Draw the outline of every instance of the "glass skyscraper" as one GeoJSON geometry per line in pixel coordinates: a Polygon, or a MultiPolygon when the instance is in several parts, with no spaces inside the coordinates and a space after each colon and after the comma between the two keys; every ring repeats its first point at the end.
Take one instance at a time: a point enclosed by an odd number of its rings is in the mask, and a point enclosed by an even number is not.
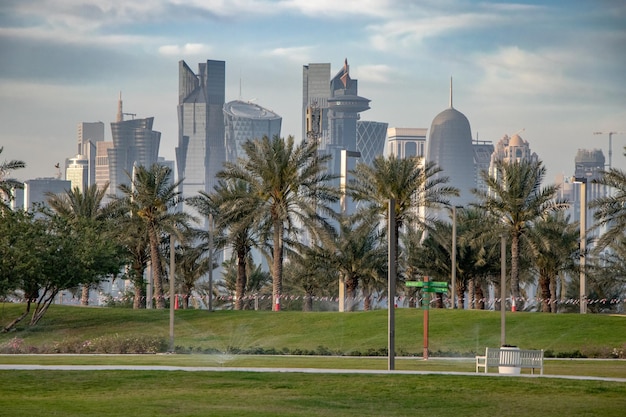
{"type": "Polygon", "coordinates": [[[249,140],[259,139],[265,136],[272,138],[277,135],[280,136],[282,118],[275,113],[256,104],[239,100],[227,102],[224,106],[225,139],[226,155],[226,161],[236,162],[237,157],[243,157],[242,145],[249,140]]]}
{"type": "Polygon", "coordinates": [[[388,127],[388,123],[372,121],[357,121],[357,126],[356,148],[361,154],[359,161],[369,164],[378,156],[384,154],[385,144],[388,127]]]}
{"type": "Polygon", "coordinates": [[[216,174],[222,169],[226,156],[224,143],[225,139],[225,132],[223,108],[225,103],[225,61],[208,60],[199,64],[198,74],[194,73],[184,61],[179,61],[178,144],[176,151],[176,157],[178,176],[178,180],[183,180],[180,190],[185,197],[196,195],[199,191],[211,192],[216,184],[216,174]]]}
{"type": "MultiPolygon", "coordinates": [[[[466,116],[454,108],[452,104],[452,81],[450,87],[450,107],[441,112],[433,119],[430,130],[427,151],[427,161],[434,163],[443,170],[437,177],[443,176],[448,177],[450,181],[445,185],[456,187],[460,192],[460,197],[450,197],[451,204],[458,206],[465,206],[474,200],[471,190],[476,186],[475,181],[474,152],[471,133],[470,124],[466,116]]],[[[447,214],[441,216],[447,217],[447,214]]]]}

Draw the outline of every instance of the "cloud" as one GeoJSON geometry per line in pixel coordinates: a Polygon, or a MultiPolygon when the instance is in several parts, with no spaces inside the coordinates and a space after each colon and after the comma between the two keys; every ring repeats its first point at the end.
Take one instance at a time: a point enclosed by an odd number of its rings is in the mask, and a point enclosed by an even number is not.
{"type": "Polygon", "coordinates": [[[361,65],[355,68],[353,72],[354,78],[358,79],[360,83],[361,82],[376,83],[387,84],[392,82],[392,78],[394,70],[390,66],[382,64],[377,65],[361,65]]]}
{"type": "Polygon", "coordinates": [[[305,15],[331,17],[338,19],[344,19],[348,14],[351,16],[358,15],[379,17],[391,15],[390,14],[395,2],[391,0],[344,0],[340,1],[334,0],[287,0],[279,2],[280,7],[286,9],[296,11],[305,15]]]}
{"type": "Polygon", "coordinates": [[[287,59],[290,61],[300,64],[310,62],[310,53],[313,47],[305,46],[300,46],[298,47],[281,47],[270,50],[266,54],[273,57],[277,57],[287,59]]]}
{"type": "Polygon", "coordinates": [[[212,47],[208,45],[199,43],[188,43],[181,46],[179,45],[164,45],[158,48],[159,54],[165,56],[204,56],[209,55],[212,51],[212,47]]]}

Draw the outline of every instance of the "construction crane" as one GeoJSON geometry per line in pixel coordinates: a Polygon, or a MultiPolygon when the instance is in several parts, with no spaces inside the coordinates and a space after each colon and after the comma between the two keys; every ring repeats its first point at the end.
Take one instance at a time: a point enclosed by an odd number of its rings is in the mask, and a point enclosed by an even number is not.
{"type": "Polygon", "coordinates": [[[597,132],[593,132],[594,135],[603,135],[608,134],[609,138],[609,142],[608,155],[609,159],[608,166],[610,170],[612,166],[612,136],[616,134],[623,134],[626,132],[608,131],[610,132],[598,131],[597,132]]]}

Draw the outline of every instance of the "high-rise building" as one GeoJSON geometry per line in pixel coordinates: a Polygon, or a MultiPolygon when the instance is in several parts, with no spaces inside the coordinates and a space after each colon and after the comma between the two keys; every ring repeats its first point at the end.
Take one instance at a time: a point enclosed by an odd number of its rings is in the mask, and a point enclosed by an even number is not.
{"type": "Polygon", "coordinates": [[[452,80],[450,80],[450,104],[448,108],[438,114],[432,121],[428,140],[427,161],[435,163],[442,171],[436,177],[444,176],[450,178],[446,185],[457,188],[460,192],[460,197],[450,197],[451,204],[458,206],[466,206],[474,200],[471,191],[475,186],[474,149],[473,151],[470,124],[466,116],[453,107],[452,80]]]}
{"type": "Polygon", "coordinates": [[[491,160],[489,170],[490,176],[497,179],[499,174],[496,168],[496,161],[500,160],[508,163],[525,161],[534,162],[538,161],[538,155],[531,151],[529,143],[523,139],[517,134],[515,134],[511,137],[504,135],[496,144],[494,150],[491,156],[491,160]]]}
{"type": "Polygon", "coordinates": [[[331,96],[330,89],[330,76],[331,72],[330,63],[311,63],[303,66],[303,83],[302,120],[302,139],[305,140],[312,137],[316,140],[320,140],[320,145],[328,143],[329,128],[328,117],[328,100],[331,96]]]}
{"type": "Polygon", "coordinates": [[[88,165],[87,186],[95,184],[96,159],[97,145],[100,142],[104,141],[104,122],[79,122],[77,128],[77,136],[78,140],[77,155],[84,155],[88,161],[88,165]]]}
{"type": "Polygon", "coordinates": [[[123,120],[122,103],[121,97],[118,103],[118,112],[117,121],[111,123],[111,129],[113,146],[107,150],[109,169],[110,184],[109,191],[116,194],[119,192],[118,187],[122,184],[130,184],[132,172],[134,165],[149,167],[157,162],[161,133],[152,129],[154,117],[138,119],[123,120]]]}
{"type": "Polygon", "coordinates": [[[387,145],[386,154],[395,156],[398,158],[406,158],[418,156],[421,157],[425,157],[426,142],[427,128],[406,128],[392,127],[387,129],[387,145]]]}
{"type": "Polygon", "coordinates": [[[473,142],[475,174],[475,183],[477,189],[487,192],[488,188],[487,184],[482,175],[482,171],[489,173],[489,170],[491,162],[491,156],[494,151],[494,144],[490,141],[479,141],[477,140],[473,142]]]}
{"type": "Polygon", "coordinates": [[[198,74],[194,73],[184,61],[179,61],[179,86],[178,117],[179,135],[176,150],[176,161],[179,180],[183,180],[180,190],[184,196],[193,196],[200,191],[211,192],[217,183],[216,175],[222,168],[226,157],[224,141],[225,137],[224,115],[223,110],[225,102],[225,61],[207,60],[205,64],[200,62],[198,74]]]}
{"type": "Polygon", "coordinates": [[[256,104],[239,100],[227,102],[224,106],[225,137],[226,157],[227,161],[235,162],[238,157],[243,157],[242,145],[249,140],[260,139],[265,136],[272,138],[277,135],[280,136],[282,118],[272,111],[264,108],[256,104]]]}
{"type": "Polygon", "coordinates": [[[47,205],[47,200],[48,198],[47,193],[58,194],[62,194],[71,189],[71,181],[63,180],[56,178],[38,178],[24,181],[24,210],[31,210],[35,204],[47,205]]]}
{"type": "Polygon", "coordinates": [[[388,128],[388,123],[372,121],[362,121],[358,120],[357,125],[356,150],[361,153],[360,161],[369,164],[371,164],[376,157],[384,154],[385,144],[388,128]]]}
{"type": "MultiPolygon", "coordinates": [[[[110,177],[109,160],[108,155],[109,149],[113,148],[113,141],[103,141],[101,142],[97,142],[96,147],[95,170],[95,183],[99,189],[103,189],[107,183],[110,183],[110,177]]],[[[115,190],[112,190],[109,186],[108,193],[115,193],[115,190]]]]}
{"type": "MultiPolygon", "coordinates": [[[[598,149],[589,150],[587,149],[578,149],[575,159],[575,163],[574,178],[578,179],[585,178],[586,184],[587,203],[599,198],[608,196],[608,191],[607,187],[601,184],[594,183],[594,180],[600,179],[603,175],[602,173],[605,169],[605,158],[602,150],[598,149]]],[[[572,202],[573,220],[580,221],[580,187],[574,187],[574,194],[571,199],[572,202]]],[[[594,218],[595,210],[588,208],[587,219],[587,227],[591,229],[594,224],[594,218]]]]}
{"type": "MultiPolygon", "coordinates": [[[[70,181],[72,190],[76,188],[83,192],[90,186],[89,179],[90,161],[83,155],[78,155],[69,159],[66,168],[66,180],[70,181]]],[[[95,173],[95,166],[94,171],[95,173]]]]}
{"type": "Polygon", "coordinates": [[[350,78],[348,61],[346,59],[342,68],[330,81],[330,88],[331,96],[328,100],[330,128],[330,142],[326,149],[343,149],[351,151],[357,150],[356,137],[357,139],[357,130],[356,125],[359,118],[359,113],[368,110],[370,100],[363,97],[358,96],[358,80],[350,78]]]}

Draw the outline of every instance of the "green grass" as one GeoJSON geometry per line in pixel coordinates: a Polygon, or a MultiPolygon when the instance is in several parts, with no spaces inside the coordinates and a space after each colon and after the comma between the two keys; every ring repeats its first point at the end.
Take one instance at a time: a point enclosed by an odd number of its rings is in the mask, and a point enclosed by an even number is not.
{"type": "Polygon", "coordinates": [[[558,379],[428,375],[363,375],[286,373],[146,371],[0,371],[0,408],[2,415],[21,416],[43,415],[57,416],[219,416],[223,417],[248,415],[265,416],[400,416],[425,415],[444,416],[481,416],[490,415],[523,416],[533,415],[552,416],[621,416],[626,408],[626,384],[597,381],[577,381],[558,379]]]}
{"type": "MultiPolygon", "coordinates": [[[[2,370],[0,374],[0,415],[23,416],[41,415],[60,416],[272,416],[385,416],[434,415],[439,416],[532,415],[555,416],[621,416],[626,408],[626,383],[556,378],[534,378],[452,375],[267,373],[222,371],[210,372],[108,370],[102,371],[2,370]]],[[[221,354],[130,355],[0,355],[0,364],[72,364],[165,365],[187,367],[259,367],[386,370],[387,357],[232,355],[229,350],[254,348],[316,351],[321,346],[335,353],[378,351],[387,347],[387,311],[346,313],[254,312],[179,310],[176,314],[176,345],[187,348],[218,350],[221,354]]],[[[21,324],[15,332],[0,335],[0,345],[16,337],[23,339],[25,345],[44,345],[65,340],[89,340],[105,335],[133,336],[156,335],[167,339],[169,334],[169,311],[112,309],[54,306],[35,329],[21,324]]],[[[626,346],[626,318],[622,316],[583,315],[558,315],[515,313],[507,315],[507,343],[526,348],[541,348],[559,352],[602,352],[626,346]]],[[[473,354],[500,343],[500,317],[499,312],[431,310],[430,351],[466,356],[452,361],[431,356],[428,361],[407,357],[396,357],[396,370],[474,372],[473,354]]],[[[597,376],[626,378],[626,360],[578,360],[552,359],[545,362],[544,374],[597,376]]],[[[407,354],[422,354],[422,310],[398,309],[396,313],[396,351],[407,354]]],[[[19,313],[23,305],[2,304],[0,308],[0,324],[5,324],[19,313]]]]}
{"type": "MultiPolygon", "coordinates": [[[[256,348],[292,351],[315,352],[322,349],[338,355],[364,354],[368,352],[383,352],[387,347],[387,310],[348,313],[328,312],[305,313],[292,311],[273,312],[267,311],[231,311],[177,310],[175,321],[175,345],[181,348],[196,351],[213,350],[221,352],[250,350],[256,348]]],[[[506,342],[527,349],[543,349],[558,355],[579,351],[590,357],[606,355],[614,349],[626,351],[626,316],[579,314],[506,313],[506,342]]],[[[27,345],[38,346],[70,339],[88,340],[104,335],[134,336],[139,335],[156,335],[169,340],[169,311],[71,307],[53,305],[37,327],[31,328],[23,324],[15,332],[0,335],[0,345],[15,337],[22,338],[27,345]]],[[[441,310],[430,310],[430,333],[429,344],[431,355],[471,357],[488,347],[500,346],[500,313],[487,311],[441,310]]],[[[395,349],[398,355],[422,355],[423,311],[418,309],[396,309],[395,349]]],[[[23,305],[1,304],[0,309],[0,325],[8,323],[23,309],[23,305]]]]}

